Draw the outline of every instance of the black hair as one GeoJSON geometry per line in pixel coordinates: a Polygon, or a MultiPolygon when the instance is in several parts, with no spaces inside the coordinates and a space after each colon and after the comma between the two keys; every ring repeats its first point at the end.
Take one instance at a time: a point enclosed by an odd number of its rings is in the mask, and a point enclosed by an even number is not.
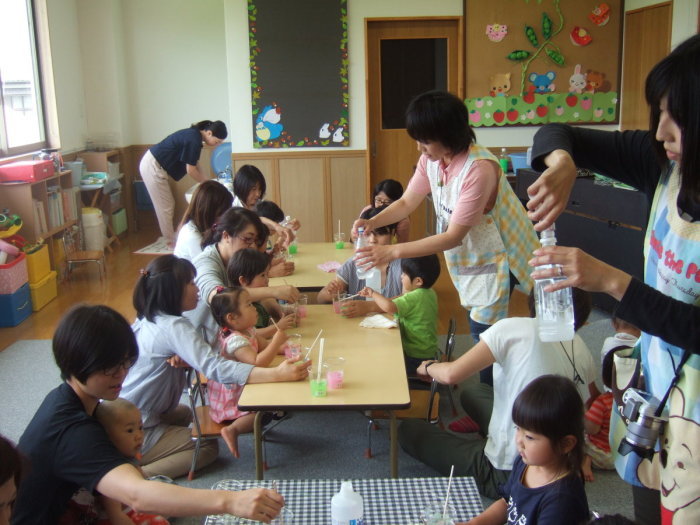
{"type": "Polygon", "coordinates": [[[225,318],[227,314],[231,313],[235,315],[240,315],[239,304],[240,295],[246,290],[242,287],[237,286],[219,289],[211,298],[210,307],[212,315],[220,327],[226,329],[227,326],[225,318]]]}
{"type": "Polygon", "coordinates": [[[126,362],[133,364],[138,357],[138,348],[135,336],[129,324],[122,315],[106,305],[78,305],[70,310],[60,321],[55,331],[52,343],[54,358],[64,381],[72,377],[84,384],[92,374],[116,367],[126,362]]]}
{"type": "Polygon", "coordinates": [[[420,277],[423,281],[422,288],[426,289],[431,288],[438,278],[441,270],[439,258],[436,254],[431,254],[426,256],[407,258],[401,259],[401,271],[407,275],[411,280],[420,277]]]}
{"type": "Polygon", "coordinates": [[[383,192],[393,201],[399,200],[402,196],[404,190],[402,185],[399,181],[392,179],[385,179],[376,184],[373,190],[372,197],[372,207],[374,207],[374,200],[379,193],[383,192]]]}
{"type": "Polygon", "coordinates": [[[228,281],[236,285],[240,285],[239,278],[242,277],[245,283],[249,284],[255,277],[263,272],[270,266],[271,258],[267,253],[251,248],[247,248],[237,251],[231,258],[227,267],[227,273],[228,281]]]}
{"type": "Polygon", "coordinates": [[[182,299],[185,286],[192,281],[196,274],[196,270],[190,261],[171,255],[162,255],[151,261],[136,283],[133,294],[133,305],[139,319],[145,318],[152,323],[157,315],[162,314],[177,316],[182,316],[182,299]]]}
{"type": "Polygon", "coordinates": [[[255,212],[261,217],[267,218],[277,223],[283,222],[285,218],[285,215],[283,211],[277,204],[272,201],[266,200],[259,200],[255,207],[255,212]]]}
{"type": "Polygon", "coordinates": [[[212,227],[217,217],[224,213],[227,209],[231,208],[233,201],[233,196],[224,186],[215,179],[211,179],[203,182],[196,188],[179,226],[180,228],[189,221],[191,220],[199,232],[204,232],[212,227]]]}
{"type": "Polygon", "coordinates": [[[260,198],[264,197],[266,190],[266,181],[261,171],[255,166],[247,164],[240,167],[235,174],[233,180],[233,187],[234,193],[243,204],[246,203],[248,195],[257,184],[260,188],[261,193],[260,198]]]}
{"type": "MultiPolygon", "coordinates": [[[[572,294],[574,310],[574,330],[578,331],[587,321],[592,309],[592,302],[590,293],[581,289],[572,286],[572,294]]],[[[528,299],[529,312],[531,317],[536,317],[536,313],[534,293],[534,288],[530,292],[528,299]]]]}
{"type": "Polygon", "coordinates": [[[514,424],[524,430],[543,435],[548,438],[554,451],[562,454],[561,447],[563,438],[569,435],[573,436],[576,440],[574,447],[566,454],[566,465],[569,472],[579,473],[583,457],[584,433],[584,409],[580,394],[572,381],[565,377],[557,375],[544,375],[535,379],[526,386],[515,399],[512,409],[512,417],[514,424]]]}
{"type": "Polygon", "coordinates": [[[468,113],[465,103],[456,96],[450,93],[441,91],[430,91],[417,96],[410,102],[406,111],[406,126],[409,136],[418,142],[439,142],[454,155],[466,151],[476,140],[475,134],[469,124],[468,113]]]}
{"type": "MultiPolygon", "coordinates": [[[[391,224],[375,228],[374,232],[379,235],[394,235],[396,231],[398,222],[391,224]]],[[[369,219],[377,215],[389,207],[387,206],[383,206],[379,207],[371,207],[361,213],[360,216],[361,219],[369,219]]]]}
{"type": "Polygon", "coordinates": [[[22,457],[14,445],[7,439],[0,434],[0,486],[4,485],[9,480],[13,478],[16,490],[19,487],[22,474],[22,457]]]}
{"type": "Polygon", "coordinates": [[[201,245],[203,247],[220,242],[224,232],[231,236],[234,236],[242,232],[247,226],[252,224],[256,230],[258,239],[256,244],[260,247],[266,243],[269,232],[256,213],[245,208],[239,207],[234,207],[229,209],[217,219],[215,224],[208,230],[204,233],[201,245]]]}
{"type": "MultiPolygon", "coordinates": [[[[650,107],[650,133],[653,139],[660,121],[660,102],[663,97],[667,97],[667,108],[671,117],[680,128],[682,135],[682,154],[680,163],[681,187],[679,197],[683,202],[700,203],[700,155],[697,146],[700,142],[700,67],[700,34],[696,34],[680,44],[667,56],[655,65],[647,76],[645,88],[646,100],[650,107]]],[[[662,143],[657,140],[652,140],[661,166],[669,165],[662,143]]]]}
{"type": "Polygon", "coordinates": [[[612,390],[612,373],[613,369],[614,357],[615,352],[611,349],[603,358],[601,371],[603,384],[608,388],[612,390]]]}
{"type": "Polygon", "coordinates": [[[200,131],[211,131],[213,136],[222,140],[226,139],[228,135],[227,129],[225,123],[219,120],[215,121],[208,120],[205,120],[192,124],[191,128],[194,128],[200,131]]]}

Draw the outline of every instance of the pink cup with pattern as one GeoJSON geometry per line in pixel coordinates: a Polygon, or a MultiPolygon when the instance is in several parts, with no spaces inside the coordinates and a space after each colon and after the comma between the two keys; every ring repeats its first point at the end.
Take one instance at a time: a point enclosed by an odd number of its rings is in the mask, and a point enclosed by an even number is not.
{"type": "Polygon", "coordinates": [[[301,355],[301,334],[290,334],[284,346],[284,354],[287,359],[293,358],[298,359],[301,355]]]}
{"type": "Polygon", "coordinates": [[[345,359],[342,357],[328,357],[323,364],[327,382],[327,388],[330,390],[335,390],[343,388],[344,380],[344,371],[345,359]]]}

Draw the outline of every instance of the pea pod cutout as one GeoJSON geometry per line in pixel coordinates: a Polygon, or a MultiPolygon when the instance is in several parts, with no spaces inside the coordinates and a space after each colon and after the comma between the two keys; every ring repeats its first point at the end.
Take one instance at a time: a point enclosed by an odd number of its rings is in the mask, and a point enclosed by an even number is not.
{"type": "Polygon", "coordinates": [[[506,58],[507,58],[512,61],[522,61],[530,57],[531,55],[532,54],[528,51],[524,50],[515,50],[508,54],[506,58]]]}
{"type": "Polygon", "coordinates": [[[558,52],[552,49],[547,48],[546,50],[545,50],[550,59],[558,65],[563,66],[565,61],[563,55],[562,55],[558,52]]]}
{"type": "Polygon", "coordinates": [[[535,30],[530,26],[526,25],[524,29],[525,31],[526,36],[530,42],[533,46],[533,47],[538,48],[539,44],[537,36],[535,30]]]}
{"type": "Polygon", "coordinates": [[[542,12],[542,32],[546,41],[551,37],[552,33],[552,25],[553,27],[552,21],[549,17],[546,12],[542,12]]]}

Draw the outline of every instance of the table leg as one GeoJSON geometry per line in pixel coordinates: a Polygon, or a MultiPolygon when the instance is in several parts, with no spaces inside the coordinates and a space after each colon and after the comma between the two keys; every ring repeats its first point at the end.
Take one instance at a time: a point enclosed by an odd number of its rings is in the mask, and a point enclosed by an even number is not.
{"type": "Polygon", "coordinates": [[[264,479],[262,448],[262,418],[263,412],[257,410],[254,421],[254,433],[255,453],[256,475],[256,479],[260,480],[264,479]]]}
{"type": "Polygon", "coordinates": [[[392,478],[398,478],[398,465],[397,442],[397,419],[394,411],[389,411],[390,421],[390,470],[392,478]]]}

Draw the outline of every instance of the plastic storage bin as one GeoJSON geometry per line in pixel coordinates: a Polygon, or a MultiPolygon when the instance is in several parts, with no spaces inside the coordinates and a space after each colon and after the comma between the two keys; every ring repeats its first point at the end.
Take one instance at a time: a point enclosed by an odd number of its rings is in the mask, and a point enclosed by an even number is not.
{"type": "Polygon", "coordinates": [[[28,282],[28,275],[26,257],[24,253],[20,253],[16,257],[4,264],[0,265],[0,294],[12,294],[18,290],[23,285],[28,282]]]}
{"type": "Polygon", "coordinates": [[[25,253],[27,261],[28,279],[30,284],[37,283],[47,276],[51,270],[48,246],[45,243],[41,248],[31,253],[25,253]]]}
{"type": "Polygon", "coordinates": [[[32,306],[33,311],[38,311],[42,308],[57,296],[57,283],[56,279],[57,275],[56,271],[52,271],[39,282],[29,284],[32,306]]]}
{"type": "Polygon", "coordinates": [[[32,309],[29,284],[27,282],[12,294],[0,294],[0,327],[10,327],[18,325],[32,313],[32,309]]]}
{"type": "Polygon", "coordinates": [[[119,235],[127,230],[127,220],[126,211],[123,207],[113,213],[111,217],[112,221],[112,228],[115,235],[119,235]]]}
{"type": "Polygon", "coordinates": [[[513,171],[517,176],[517,171],[520,169],[526,169],[530,167],[527,161],[527,155],[526,151],[521,153],[513,153],[509,155],[511,162],[513,171]]]}
{"type": "Polygon", "coordinates": [[[82,211],[82,221],[84,244],[84,250],[103,250],[105,246],[106,236],[106,228],[102,216],[102,212],[97,208],[85,207],[82,211]]]}

